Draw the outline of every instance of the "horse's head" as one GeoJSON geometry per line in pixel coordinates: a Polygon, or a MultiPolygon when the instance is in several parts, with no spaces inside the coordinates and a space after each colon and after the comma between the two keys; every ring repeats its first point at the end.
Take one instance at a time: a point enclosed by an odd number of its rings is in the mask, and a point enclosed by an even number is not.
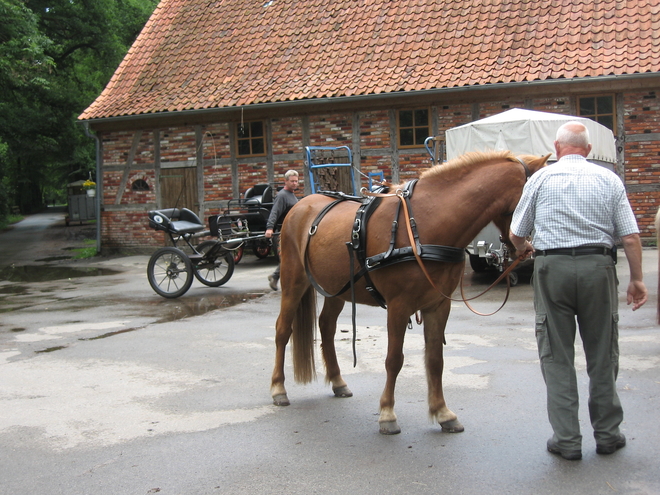
{"type": "Polygon", "coordinates": [[[533,173],[546,166],[548,160],[551,154],[539,157],[531,155],[519,155],[513,164],[519,164],[520,174],[516,173],[515,178],[512,173],[512,181],[515,185],[510,203],[507,209],[500,215],[492,220],[502,233],[502,240],[507,246],[510,253],[515,253],[515,249],[509,238],[509,231],[513,213],[520,199],[524,185],[527,180],[533,173]]]}

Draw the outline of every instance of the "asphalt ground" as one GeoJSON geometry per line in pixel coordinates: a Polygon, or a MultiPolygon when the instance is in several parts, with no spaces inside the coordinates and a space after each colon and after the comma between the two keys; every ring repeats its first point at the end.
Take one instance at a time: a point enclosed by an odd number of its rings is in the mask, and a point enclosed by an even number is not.
{"type": "MultiPolygon", "coordinates": [[[[466,428],[464,433],[446,434],[427,417],[422,327],[416,325],[406,334],[404,367],[397,382],[396,409],[403,433],[388,437],[378,434],[378,402],[385,381],[384,358],[386,347],[385,310],[358,306],[358,365],[352,368],[349,310],[341,313],[337,347],[343,374],[355,397],[337,400],[324,382],[322,362],[317,352],[318,380],[310,385],[295,384],[289,360],[286,368],[290,407],[272,406],[269,389],[274,356],[274,325],[279,309],[279,293],[269,290],[266,278],[276,263],[246,255],[225,287],[209,288],[196,282],[180,299],[166,300],[152,292],[146,278],[147,255],[70,260],[71,247],[81,247],[85,225],[65,227],[61,214],[52,211],[28,218],[11,231],[0,234],[0,247],[7,255],[0,264],[0,412],[0,493],[5,494],[270,494],[349,493],[554,494],[660,494],[660,430],[658,423],[660,380],[660,336],[655,321],[658,251],[644,249],[645,279],[651,294],[648,304],[633,314],[620,293],[620,333],[621,367],[618,386],[626,417],[622,427],[629,445],[610,456],[597,456],[586,409],[587,385],[584,359],[579,352],[577,361],[583,431],[583,461],[570,462],[548,453],[544,446],[551,433],[545,410],[545,392],[536,352],[531,288],[524,273],[504,309],[492,317],[475,316],[462,303],[454,303],[447,330],[445,397],[466,428]]],[[[499,286],[473,304],[483,312],[495,310],[504,298],[505,287],[499,286]]],[[[465,269],[468,293],[482,291],[494,277],[465,269]]],[[[622,291],[627,286],[628,272],[624,257],[618,262],[622,291]]]]}

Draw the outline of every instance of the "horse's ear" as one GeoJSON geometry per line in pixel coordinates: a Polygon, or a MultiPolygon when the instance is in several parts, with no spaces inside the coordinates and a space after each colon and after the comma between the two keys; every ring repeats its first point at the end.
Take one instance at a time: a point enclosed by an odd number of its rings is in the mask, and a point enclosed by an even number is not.
{"type": "Polygon", "coordinates": [[[539,170],[541,168],[545,167],[547,163],[547,161],[551,155],[552,154],[548,154],[540,157],[536,157],[529,162],[528,165],[532,173],[539,170]]]}

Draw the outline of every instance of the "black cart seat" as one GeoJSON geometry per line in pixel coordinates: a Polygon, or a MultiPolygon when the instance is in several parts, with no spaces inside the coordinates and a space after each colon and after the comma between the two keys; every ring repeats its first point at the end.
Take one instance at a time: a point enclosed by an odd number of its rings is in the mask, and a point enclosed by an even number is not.
{"type": "Polygon", "coordinates": [[[154,229],[169,232],[176,235],[192,234],[204,230],[205,226],[196,214],[190,210],[185,208],[180,209],[176,208],[168,208],[170,209],[154,210],[148,212],[149,220],[149,226],[154,229]]]}

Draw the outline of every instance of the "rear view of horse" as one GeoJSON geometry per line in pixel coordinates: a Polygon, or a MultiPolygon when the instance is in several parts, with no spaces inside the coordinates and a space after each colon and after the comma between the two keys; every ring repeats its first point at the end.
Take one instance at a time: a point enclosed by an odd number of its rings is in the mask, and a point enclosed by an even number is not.
{"type": "Polygon", "coordinates": [[[512,253],[513,249],[508,239],[509,224],[527,177],[544,166],[548,157],[514,157],[508,152],[470,153],[448,163],[430,168],[415,183],[390,187],[390,194],[378,199],[367,214],[358,212],[361,202],[337,199],[319,193],[300,200],[287,216],[281,232],[281,309],[276,324],[276,356],[271,388],[274,405],[288,405],[289,401],[284,384],[285,348],[292,336],[294,379],[304,384],[315,377],[314,352],[314,334],[316,315],[316,288],[326,297],[319,319],[322,352],[326,369],[326,381],[331,383],[336,397],[349,397],[353,395],[341,375],[334,346],[337,319],[346,301],[387,306],[388,345],[385,365],[387,376],[380,402],[379,428],[382,434],[395,434],[400,432],[394,408],[395,383],[403,364],[404,335],[411,315],[420,312],[424,321],[425,361],[428,385],[429,414],[445,431],[458,432],[464,430],[456,415],[446,405],[442,386],[444,333],[451,306],[449,297],[457,286],[464,267],[463,250],[491,220],[498,226],[512,253]],[[358,243],[365,262],[346,243],[356,244],[356,227],[362,237],[358,243]]]}

